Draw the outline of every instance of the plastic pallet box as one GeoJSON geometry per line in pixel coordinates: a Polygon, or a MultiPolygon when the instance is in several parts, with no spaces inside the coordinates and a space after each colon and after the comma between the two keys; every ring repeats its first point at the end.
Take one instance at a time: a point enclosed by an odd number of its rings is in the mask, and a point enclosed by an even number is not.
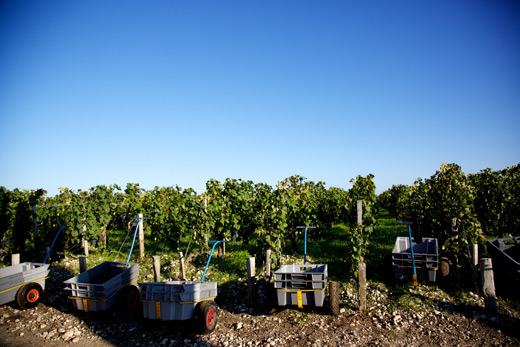
{"type": "Polygon", "coordinates": [[[125,286],[133,283],[137,281],[139,273],[139,265],[134,263],[104,262],[64,282],[65,286],[65,290],[69,292],[69,299],[71,299],[75,308],[86,312],[107,310],[114,306],[117,300],[117,293],[125,286]]]}
{"type": "Polygon", "coordinates": [[[286,265],[282,267],[274,272],[274,287],[277,291],[277,300],[279,306],[294,305],[298,305],[299,301],[303,305],[322,307],[325,296],[325,289],[328,277],[327,264],[310,265],[286,265]]]}
{"type": "Polygon", "coordinates": [[[45,279],[47,278],[49,271],[49,264],[36,263],[30,262],[26,262],[15,265],[6,267],[0,269],[0,304],[7,303],[16,300],[16,295],[20,287],[26,283],[35,282],[39,284],[45,291],[45,279]]]}
{"type": "Polygon", "coordinates": [[[497,284],[505,294],[513,294],[512,297],[520,297],[520,236],[515,237],[494,239],[487,240],[487,250],[492,260],[492,264],[497,284]]]}
{"type": "Polygon", "coordinates": [[[327,270],[327,264],[318,264],[316,265],[285,265],[274,272],[274,285],[275,289],[324,289],[326,285],[328,275],[327,270]]]}
{"type": "MultiPolygon", "coordinates": [[[[417,244],[412,242],[415,264],[417,275],[419,279],[427,279],[432,282],[436,282],[436,273],[438,269],[439,260],[438,251],[438,243],[436,238],[422,238],[422,242],[417,244]]],[[[412,278],[413,272],[413,265],[409,237],[397,237],[392,253],[392,264],[394,269],[396,279],[412,278]]]]}
{"type": "Polygon", "coordinates": [[[202,301],[214,299],[217,295],[217,282],[172,281],[165,282],[149,282],[139,283],[141,291],[141,300],[143,304],[143,314],[144,318],[166,320],[184,320],[191,319],[196,305],[202,301]]]}

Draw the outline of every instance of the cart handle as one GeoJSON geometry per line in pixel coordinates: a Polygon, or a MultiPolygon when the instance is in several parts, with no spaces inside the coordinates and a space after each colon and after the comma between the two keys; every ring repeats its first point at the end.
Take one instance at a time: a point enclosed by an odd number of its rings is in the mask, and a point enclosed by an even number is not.
{"type": "Polygon", "coordinates": [[[53,247],[58,236],[61,231],[62,230],[68,227],[71,227],[68,225],[64,225],[66,226],[62,226],[58,231],[53,241],[49,250],[46,255],[45,260],[44,258],[43,264],[45,264],[50,254],[53,247]]]}
{"type": "Polygon", "coordinates": [[[138,231],[138,227],[142,220],[148,220],[151,218],[147,217],[135,217],[132,219],[138,219],[138,224],[137,222],[136,228],[134,234],[132,245],[126,262],[128,264],[132,253],[133,251],[134,246],[136,237],[138,231]]]}
{"type": "Polygon", "coordinates": [[[300,229],[306,228],[305,229],[305,234],[304,251],[304,264],[306,264],[307,248],[307,230],[310,229],[314,229],[317,227],[311,226],[298,226],[295,228],[300,229]]]}
{"type": "Polygon", "coordinates": [[[417,279],[417,275],[415,261],[414,256],[412,239],[411,230],[411,225],[415,224],[413,223],[415,222],[395,222],[395,224],[402,225],[408,225],[409,238],[411,254],[412,258],[413,270],[413,282],[414,286],[417,286],[418,284],[417,279]]]}
{"type": "Polygon", "coordinates": [[[210,261],[216,245],[219,243],[229,242],[224,240],[223,240],[220,240],[216,241],[210,241],[210,243],[214,243],[209,257],[201,280],[201,284],[203,282],[209,265],[210,261]]]}

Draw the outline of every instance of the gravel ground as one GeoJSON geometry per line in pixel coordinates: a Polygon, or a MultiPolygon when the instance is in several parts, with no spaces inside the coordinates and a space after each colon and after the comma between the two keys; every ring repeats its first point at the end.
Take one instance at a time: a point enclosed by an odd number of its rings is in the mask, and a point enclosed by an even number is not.
{"type": "Polygon", "coordinates": [[[341,314],[333,317],[324,309],[313,309],[273,308],[268,294],[272,285],[260,280],[257,285],[257,305],[249,308],[245,303],[247,296],[246,285],[241,281],[234,281],[219,287],[219,319],[217,329],[211,335],[198,335],[191,321],[177,322],[162,322],[145,320],[140,312],[128,313],[109,311],[84,313],[74,309],[63,288],[62,282],[73,275],[62,267],[52,267],[43,300],[38,307],[23,311],[10,304],[0,306],[0,346],[64,346],[68,345],[111,346],[281,346],[360,346],[371,345],[394,346],[437,346],[441,345],[464,346],[520,346],[520,319],[518,311],[500,306],[498,314],[490,314],[485,310],[483,299],[470,291],[465,294],[449,295],[450,291],[423,282],[416,288],[407,284],[388,287],[377,282],[369,286],[367,311],[360,313],[355,311],[356,293],[350,284],[341,287],[341,314]]]}

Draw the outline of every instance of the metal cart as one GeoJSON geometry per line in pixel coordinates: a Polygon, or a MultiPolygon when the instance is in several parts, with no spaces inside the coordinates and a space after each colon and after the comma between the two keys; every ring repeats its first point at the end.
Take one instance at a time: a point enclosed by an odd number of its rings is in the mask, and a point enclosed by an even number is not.
{"type": "MultiPolygon", "coordinates": [[[[307,230],[316,227],[304,226],[298,226],[305,229],[304,254],[304,265],[286,265],[282,267],[274,272],[274,287],[276,291],[278,306],[297,305],[299,309],[308,306],[323,307],[325,300],[325,291],[327,287],[328,275],[328,269],[327,264],[321,264],[309,265],[306,263],[307,249],[307,230]]],[[[332,314],[335,315],[339,314],[339,288],[338,283],[334,281],[328,282],[329,292],[329,303],[332,314]]]]}
{"type": "Polygon", "coordinates": [[[14,301],[16,301],[17,305],[22,309],[26,309],[36,307],[40,302],[42,294],[45,289],[45,281],[48,277],[50,264],[45,264],[50,254],[56,240],[61,231],[69,226],[62,226],[58,231],[50,248],[47,253],[43,263],[27,262],[10,266],[0,269],[0,305],[14,301]]]}
{"type": "Polygon", "coordinates": [[[42,293],[45,288],[45,281],[48,277],[49,269],[49,264],[29,262],[26,262],[11,266],[0,269],[0,304],[4,304],[10,302],[15,301],[21,309],[31,308],[37,306],[40,301],[42,293]]]}
{"type": "Polygon", "coordinates": [[[70,279],[63,282],[71,300],[75,308],[86,312],[107,310],[117,305],[120,310],[127,311],[133,310],[138,307],[139,299],[139,289],[137,285],[139,273],[139,265],[135,263],[129,263],[130,258],[133,250],[139,225],[145,218],[139,217],[136,225],[132,245],[126,263],[118,262],[104,262],[70,279]]]}
{"type": "Polygon", "coordinates": [[[143,304],[143,314],[144,318],[158,320],[186,320],[194,318],[199,328],[203,334],[211,333],[216,327],[218,318],[218,308],[214,300],[217,295],[217,282],[203,282],[215,247],[218,243],[227,241],[212,241],[213,245],[204,273],[200,282],[191,281],[144,282],[139,284],[141,291],[141,300],[143,304]]]}

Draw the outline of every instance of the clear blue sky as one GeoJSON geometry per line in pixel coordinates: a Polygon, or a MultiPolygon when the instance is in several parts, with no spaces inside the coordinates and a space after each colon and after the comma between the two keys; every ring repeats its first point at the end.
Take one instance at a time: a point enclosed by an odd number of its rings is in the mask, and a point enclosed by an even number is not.
{"type": "Polygon", "coordinates": [[[374,173],[378,194],[395,184],[412,184],[417,177],[428,178],[445,162],[458,163],[466,174],[487,168],[500,169],[520,163],[520,2],[514,1],[77,1],[0,0],[0,184],[10,189],[45,189],[53,196],[59,188],[86,189],[96,185],[138,183],[145,188],[178,185],[202,193],[208,179],[238,178],[271,184],[295,174],[349,190],[351,177],[374,173]]]}

